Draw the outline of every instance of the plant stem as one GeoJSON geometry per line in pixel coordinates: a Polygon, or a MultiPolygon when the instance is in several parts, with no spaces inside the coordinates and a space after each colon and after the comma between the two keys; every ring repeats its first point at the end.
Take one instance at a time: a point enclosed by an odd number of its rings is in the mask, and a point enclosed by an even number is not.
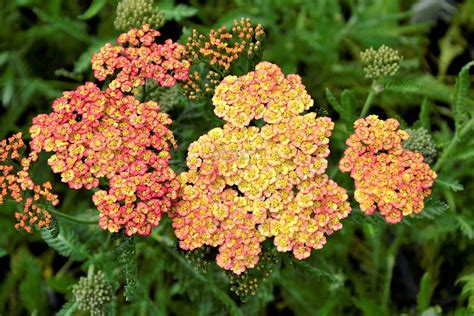
{"type": "Polygon", "coordinates": [[[367,116],[368,113],[373,99],[376,93],[375,89],[376,85],[376,81],[375,79],[372,83],[370,90],[364,105],[361,111],[360,116],[360,117],[364,117],[367,116]]]}
{"type": "Polygon", "coordinates": [[[83,224],[97,224],[98,221],[96,220],[85,220],[74,217],[52,209],[48,209],[48,212],[69,221],[78,223],[83,224]]]}
{"type": "Polygon", "coordinates": [[[448,159],[452,152],[458,144],[461,139],[465,136],[470,129],[474,128],[474,120],[472,117],[466,124],[460,128],[459,132],[456,131],[453,138],[449,144],[443,152],[441,156],[438,160],[433,168],[434,171],[437,172],[445,165],[445,160],[448,159]]]}

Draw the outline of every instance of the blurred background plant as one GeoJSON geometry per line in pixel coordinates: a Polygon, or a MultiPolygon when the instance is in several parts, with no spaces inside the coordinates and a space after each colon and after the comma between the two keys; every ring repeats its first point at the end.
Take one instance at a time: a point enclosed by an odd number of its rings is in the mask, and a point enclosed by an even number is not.
{"type": "MultiPolygon", "coordinates": [[[[297,261],[281,253],[276,260],[270,252],[259,269],[238,277],[225,273],[214,264],[212,250],[206,249],[184,254],[177,246],[167,218],[149,238],[130,238],[101,231],[96,224],[77,225],[65,217],[57,217],[53,228],[34,235],[19,234],[14,228],[14,213],[19,207],[10,201],[0,206],[0,314],[13,315],[29,314],[78,313],[77,290],[90,270],[100,271],[101,286],[107,288],[107,298],[94,301],[105,304],[96,309],[107,314],[131,315],[204,314],[388,315],[401,313],[431,315],[472,315],[474,307],[474,209],[474,165],[472,67],[466,66],[474,57],[474,1],[410,0],[342,0],[300,1],[268,0],[200,1],[104,0],[78,1],[0,0],[0,83],[2,104],[0,108],[0,139],[17,131],[27,132],[34,114],[49,113],[51,102],[65,90],[71,90],[84,81],[93,79],[89,61],[92,54],[127,28],[146,21],[159,29],[163,36],[185,44],[193,29],[204,35],[222,26],[232,27],[234,19],[250,18],[254,26],[260,22],[266,34],[262,59],[276,63],[287,73],[299,73],[316,104],[312,111],[329,115],[337,122],[332,138],[328,173],[343,187],[354,188],[350,177],[336,170],[354,121],[364,109],[383,118],[394,117],[415,137],[404,146],[429,156],[439,177],[423,212],[394,226],[388,225],[378,216],[367,218],[353,205],[354,211],[343,223],[344,228],[328,238],[328,244],[305,261],[297,261]],[[383,46],[396,50],[403,58],[396,73],[370,80],[364,72],[362,51],[383,46]]],[[[184,171],[187,146],[202,134],[223,123],[214,114],[210,97],[190,100],[177,88],[165,89],[149,84],[134,93],[142,100],[155,99],[174,120],[172,127],[180,147],[171,160],[175,171],[184,171]]],[[[39,181],[54,181],[61,202],[59,210],[86,223],[94,223],[98,217],[87,192],[66,189],[48,168],[37,168],[34,173],[39,181]]],[[[243,57],[232,69],[244,73],[252,68],[243,57]]],[[[208,63],[196,69],[203,79],[209,74],[208,63]]],[[[46,162],[46,155],[35,165],[46,162]]]]}

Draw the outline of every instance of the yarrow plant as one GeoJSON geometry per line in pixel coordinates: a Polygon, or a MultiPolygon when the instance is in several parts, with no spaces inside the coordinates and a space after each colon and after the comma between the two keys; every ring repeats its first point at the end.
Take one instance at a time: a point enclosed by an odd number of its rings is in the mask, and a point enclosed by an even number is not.
{"type": "Polygon", "coordinates": [[[97,187],[102,179],[106,179],[108,188],[94,192],[93,201],[100,213],[99,223],[102,228],[111,232],[117,232],[124,227],[127,235],[139,234],[150,235],[152,227],[158,225],[162,214],[170,209],[172,200],[176,199],[179,184],[175,179],[175,174],[168,165],[171,144],[176,146],[172,133],[167,127],[171,122],[167,114],[159,112],[160,108],[156,102],[152,101],[142,103],[133,96],[125,94],[133,88],[144,84],[146,79],[152,78],[164,87],[173,86],[177,80],[186,80],[189,68],[189,61],[182,59],[183,47],[168,40],[162,45],[154,44],[154,37],[160,34],[146,25],[141,29],[133,29],[119,36],[118,43],[129,47],[107,45],[92,57],[92,65],[96,76],[100,81],[119,70],[116,78],[112,80],[106,90],[102,91],[93,82],[88,82],[75,90],[66,92],[53,103],[53,112],[49,115],[41,114],[33,119],[33,125],[30,129],[32,150],[36,153],[43,151],[55,153],[47,160],[54,173],[61,173],[61,179],[74,189],[84,188],[89,189],[97,187]]]}
{"type": "Polygon", "coordinates": [[[184,81],[188,79],[189,69],[190,64],[184,55],[185,50],[183,45],[177,43],[173,43],[170,39],[165,40],[165,44],[159,44],[155,43],[155,37],[160,36],[160,32],[150,28],[150,25],[145,25],[139,29],[132,29],[126,33],[121,34],[117,39],[118,46],[114,46],[109,43],[102,47],[100,52],[93,54],[91,62],[95,77],[101,81],[105,80],[109,75],[113,75],[118,72],[108,86],[112,89],[119,89],[124,92],[130,92],[134,88],[144,85],[146,79],[152,79],[159,83],[162,87],[170,87],[176,84],[176,81],[184,81]]]}
{"type": "Polygon", "coordinates": [[[436,176],[435,172],[431,170],[428,164],[424,162],[421,154],[406,150],[402,147],[402,143],[410,137],[407,132],[398,129],[399,123],[394,119],[381,120],[375,115],[371,115],[366,118],[358,119],[354,124],[355,133],[350,136],[346,142],[348,147],[345,151],[339,165],[341,171],[350,173],[355,182],[354,198],[360,203],[361,210],[369,215],[373,214],[377,208],[388,223],[398,223],[404,216],[421,212],[424,207],[423,199],[432,193],[430,189],[436,176]]]}
{"type": "Polygon", "coordinates": [[[154,0],[122,0],[117,4],[116,15],[114,22],[115,28],[121,31],[127,31],[133,28],[139,28],[146,24],[150,25],[151,28],[158,29],[165,23],[165,17],[162,11],[158,7],[154,6],[154,0]]]}
{"type": "Polygon", "coordinates": [[[216,263],[221,267],[239,274],[257,264],[261,250],[260,243],[267,238],[274,237],[274,243],[279,251],[292,251],[296,258],[303,259],[309,257],[311,248],[320,249],[325,244],[326,236],[342,227],[340,220],[348,215],[350,209],[346,192],[324,174],[327,166],[328,146],[333,124],[328,117],[316,118],[315,113],[299,115],[313,105],[313,101],[305,90],[300,77],[296,75],[285,76],[276,65],[262,61],[255,70],[241,77],[229,76],[217,87],[213,100],[216,114],[227,122],[224,127],[214,129],[190,145],[187,158],[188,171],[178,176],[182,186],[180,193],[181,200],[171,214],[176,235],[180,241],[181,248],[190,250],[207,245],[220,248],[216,263]],[[254,119],[260,119],[269,124],[260,128],[248,125],[254,119]]]}
{"type": "Polygon", "coordinates": [[[30,175],[30,169],[31,163],[37,160],[37,156],[34,152],[25,157],[26,146],[22,138],[22,133],[17,133],[11,137],[0,141],[0,205],[3,204],[6,198],[11,198],[16,202],[23,205],[23,212],[16,212],[15,216],[18,222],[14,227],[31,233],[33,227],[43,228],[49,226],[51,222],[51,216],[47,209],[46,204],[54,205],[59,203],[58,196],[51,192],[52,186],[50,182],[46,182],[40,185],[34,183],[30,175]]]}

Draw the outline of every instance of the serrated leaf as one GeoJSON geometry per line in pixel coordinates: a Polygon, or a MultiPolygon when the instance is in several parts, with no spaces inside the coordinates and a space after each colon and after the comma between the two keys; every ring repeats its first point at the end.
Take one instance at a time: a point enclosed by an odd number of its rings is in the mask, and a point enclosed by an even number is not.
{"type": "Polygon", "coordinates": [[[137,283],[137,262],[135,244],[133,237],[127,237],[121,235],[118,241],[118,243],[114,250],[118,258],[118,261],[124,274],[126,282],[125,291],[125,296],[127,301],[133,300],[136,291],[137,283]]]}
{"type": "Polygon", "coordinates": [[[73,314],[77,309],[77,303],[72,301],[67,301],[57,313],[56,316],[72,316],[73,314]]]}
{"type": "Polygon", "coordinates": [[[421,213],[414,215],[413,214],[413,218],[424,218],[433,219],[438,216],[444,213],[449,207],[446,203],[438,200],[433,201],[431,200],[427,200],[425,207],[421,213]]]}
{"type": "Polygon", "coordinates": [[[40,232],[42,238],[49,246],[57,251],[61,255],[75,261],[79,261],[83,260],[88,257],[88,255],[83,245],[79,242],[76,234],[70,229],[65,226],[59,225],[60,229],[59,233],[57,237],[53,237],[51,233],[48,229],[41,229],[40,232]]]}
{"type": "Polygon", "coordinates": [[[420,85],[414,81],[412,80],[405,80],[401,81],[399,80],[397,81],[388,81],[383,84],[384,91],[389,91],[399,93],[416,93],[420,91],[420,85]]]}
{"type": "Polygon", "coordinates": [[[460,184],[458,180],[446,178],[444,176],[443,178],[439,177],[440,178],[436,179],[436,183],[442,185],[442,186],[451,190],[455,192],[458,192],[464,190],[464,187],[460,184]]]}
{"type": "Polygon", "coordinates": [[[344,90],[341,95],[341,103],[338,102],[335,97],[330,90],[326,87],[326,97],[330,105],[337,111],[341,118],[346,124],[348,126],[352,126],[353,122],[355,121],[356,117],[353,111],[356,107],[356,99],[352,91],[348,90],[344,90]]]}
{"type": "Polygon", "coordinates": [[[91,4],[88,8],[83,14],[78,17],[83,20],[87,20],[92,18],[97,15],[102,8],[103,8],[107,1],[108,0],[93,0],[91,4]]]}
{"type": "Polygon", "coordinates": [[[470,67],[474,65],[474,61],[471,61],[462,68],[456,80],[455,90],[452,102],[453,115],[454,117],[456,128],[459,128],[465,121],[469,112],[472,116],[474,110],[471,108],[469,108],[469,91],[471,83],[469,71],[470,67]]]}
{"type": "Polygon", "coordinates": [[[460,230],[464,236],[471,240],[474,239],[474,229],[468,219],[461,215],[457,215],[456,218],[457,224],[460,230]]]}

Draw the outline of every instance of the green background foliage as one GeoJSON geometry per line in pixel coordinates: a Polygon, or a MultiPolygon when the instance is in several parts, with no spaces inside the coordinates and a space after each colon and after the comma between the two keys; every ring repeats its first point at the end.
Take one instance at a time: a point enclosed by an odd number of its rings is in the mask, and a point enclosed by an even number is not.
{"type": "MultiPolygon", "coordinates": [[[[380,216],[365,217],[353,202],[353,213],[343,222],[343,229],[329,237],[327,245],[303,262],[279,253],[268,278],[261,282],[255,294],[243,300],[230,291],[229,276],[212,262],[203,266],[179,249],[166,216],[150,237],[127,237],[102,231],[96,224],[98,215],[92,204],[90,192],[70,190],[45,166],[47,156],[41,157],[34,171],[35,180],[54,182],[61,201],[58,211],[81,220],[83,224],[74,223],[64,215],[56,214],[57,226],[29,235],[15,231],[13,214],[19,206],[7,201],[0,208],[0,315],[82,314],[76,310],[71,288],[92,266],[103,271],[116,292],[116,296],[105,312],[112,315],[222,314],[241,315],[390,315],[404,313],[408,315],[474,315],[474,100],[472,91],[474,48],[474,1],[346,0],[288,1],[284,0],[180,1],[164,0],[153,4],[163,11],[167,23],[160,29],[163,36],[184,42],[193,28],[205,33],[242,17],[250,17],[254,23],[261,23],[267,34],[263,59],[278,64],[285,73],[298,73],[315,101],[314,111],[331,117],[337,124],[331,140],[328,174],[352,194],[353,183],[349,176],[337,171],[337,164],[345,147],[344,143],[369,94],[373,94],[371,113],[399,119],[403,128],[426,128],[434,138],[439,154],[432,166],[440,175],[422,213],[405,219],[399,225],[387,225],[380,216]],[[404,58],[396,75],[376,82],[384,91],[374,94],[374,84],[364,76],[359,52],[384,44],[398,50],[404,58]]],[[[93,79],[89,62],[91,54],[120,34],[114,27],[116,0],[76,1],[0,0],[0,139],[18,131],[27,132],[33,115],[50,112],[51,102],[65,90],[72,90],[84,81],[93,79]]],[[[171,163],[176,171],[185,170],[185,156],[188,145],[210,129],[223,124],[214,114],[210,97],[191,103],[177,91],[166,91],[149,87],[147,95],[141,90],[141,97],[156,99],[174,120],[172,127],[179,145],[171,163]]]]}

